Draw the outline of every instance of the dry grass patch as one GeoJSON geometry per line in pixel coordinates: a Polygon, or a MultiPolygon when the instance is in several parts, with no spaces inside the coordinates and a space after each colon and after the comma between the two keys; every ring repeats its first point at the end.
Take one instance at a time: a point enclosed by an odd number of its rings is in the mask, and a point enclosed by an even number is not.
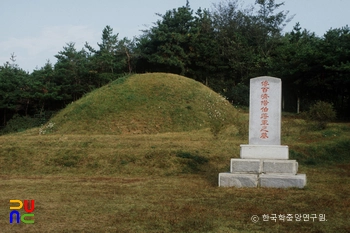
{"type": "Polygon", "coordinates": [[[210,128],[194,131],[155,134],[125,135],[95,135],[61,134],[35,135],[31,132],[27,132],[0,137],[0,226],[1,232],[299,232],[349,232],[350,203],[349,150],[350,133],[348,124],[331,124],[327,129],[320,131],[307,131],[303,123],[291,125],[291,134],[283,137],[284,143],[290,146],[292,158],[300,161],[299,172],[307,174],[307,185],[304,189],[232,188],[217,188],[218,173],[228,171],[230,158],[239,157],[239,145],[248,143],[240,134],[237,125],[231,125],[221,130],[215,137],[210,128]],[[9,199],[35,199],[35,224],[9,224],[9,199]],[[327,221],[273,221],[262,221],[263,214],[325,214],[327,221]],[[255,224],[251,221],[252,215],[258,215],[261,220],[255,224]],[[313,142],[306,141],[313,135],[313,142]]]}
{"type": "Polygon", "coordinates": [[[340,174],[334,174],[335,167],[327,167],[327,175],[323,170],[303,168],[303,172],[308,174],[308,186],[304,189],[275,189],[259,188],[255,189],[241,188],[218,188],[200,175],[189,174],[170,177],[136,176],[113,177],[107,176],[86,176],[80,175],[76,177],[58,176],[1,176],[1,189],[0,200],[1,204],[0,215],[5,217],[0,221],[0,228],[6,232],[72,232],[279,232],[345,232],[350,229],[348,224],[350,201],[348,195],[350,188],[342,183],[349,182],[349,177],[344,177],[340,174]],[[35,224],[31,225],[21,224],[10,225],[8,221],[9,207],[9,199],[35,199],[35,224]],[[326,214],[326,222],[302,222],[260,221],[255,224],[251,222],[252,215],[275,214],[281,214],[326,214]]]}

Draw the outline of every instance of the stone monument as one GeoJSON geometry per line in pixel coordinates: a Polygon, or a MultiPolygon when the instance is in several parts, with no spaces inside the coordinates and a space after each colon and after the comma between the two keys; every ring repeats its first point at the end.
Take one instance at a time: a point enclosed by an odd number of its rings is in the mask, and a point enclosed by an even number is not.
{"type": "Polygon", "coordinates": [[[292,187],[303,188],[306,184],[306,174],[297,174],[298,168],[298,163],[294,160],[289,160],[289,153],[288,146],[281,145],[281,96],[282,92],[281,83],[281,79],[266,76],[250,79],[250,96],[249,119],[249,145],[240,145],[240,159],[231,159],[230,169],[230,173],[219,173],[219,186],[224,187],[263,187],[286,188],[292,187]]]}

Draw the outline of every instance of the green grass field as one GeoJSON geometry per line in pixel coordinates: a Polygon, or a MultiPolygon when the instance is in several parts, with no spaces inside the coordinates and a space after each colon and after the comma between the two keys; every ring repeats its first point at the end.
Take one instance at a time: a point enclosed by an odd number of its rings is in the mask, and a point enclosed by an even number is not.
{"type": "MultiPolygon", "coordinates": [[[[164,124],[153,132],[146,132],[153,124],[147,125],[147,118],[141,126],[132,128],[128,117],[119,123],[127,130],[119,132],[111,130],[107,133],[101,133],[96,125],[83,124],[81,119],[93,114],[84,108],[85,114],[70,121],[62,119],[77,110],[67,108],[52,119],[53,126],[46,125],[40,129],[47,131],[41,135],[38,128],[15,134],[4,135],[0,137],[0,232],[350,232],[350,123],[333,123],[323,130],[314,130],[302,119],[290,114],[283,117],[282,130],[282,143],[290,147],[290,158],[299,161],[299,173],[307,174],[307,186],[303,189],[231,188],[218,187],[218,173],[228,171],[230,158],[239,158],[239,145],[247,143],[248,116],[246,111],[233,108],[227,111],[219,106],[222,115],[233,117],[234,119],[222,121],[218,127],[214,121],[207,120],[212,112],[209,108],[201,110],[202,117],[198,121],[209,121],[203,127],[191,128],[190,124],[183,128],[179,127],[183,114],[191,114],[197,103],[190,98],[191,109],[186,101],[182,104],[168,109],[185,109],[177,115],[172,113],[170,121],[166,111],[159,118],[164,124]],[[35,200],[34,224],[9,224],[10,199],[35,200]],[[275,220],[263,221],[263,215],[271,215],[303,214],[312,217],[315,213],[318,218],[298,221],[294,218],[290,221],[275,220]],[[251,219],[256,214],[260,220],[254,224],[251,219]],[[319,214],[324,214],[327,221],[320,221],[319,214]],[[179,120],[177,124],[168,124],[179,120]]],[[[84,98],[69,106],[82,106],[85,102],[84,98]]],[[[211,99],[204,99],[203,104],[210,101],[214,105],[221,102],[211,99]]],[[[140,97],[135,96],[134,100],[138,102],[140,97]]],[[[105,118],[109,119],[109,115],[104,112],[105,118]]],[[[122,111],[135,111],[129,108],[122,111]]],[[[160,106],[166,108],[166,102],[160,106]]],[[[105,121],[100,125],[108,125],[105,121]]],[[[93,95],[99,94],[96,90],[93,95]]]]}

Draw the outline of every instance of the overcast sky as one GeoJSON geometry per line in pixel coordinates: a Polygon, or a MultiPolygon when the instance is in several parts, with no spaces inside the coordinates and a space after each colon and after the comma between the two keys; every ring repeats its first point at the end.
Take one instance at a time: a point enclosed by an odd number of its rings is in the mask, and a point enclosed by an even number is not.
{"type": "MultiPolygon", "coordinates": [[[[0,66],[10,59],[11,52],[16,55],[16,62],[22,69],[31,72],[36,68],[42,67],[48,59],[54,64],[57,60],[53,57],[69,42],[75,42],[76,47],[79,51],[87,40],[91,46],[96,47],[96,43],[101,41],[102,30],[107,24],[112,27],[115,34],[119,33],[119,40],[126,36],[130,39],[141,34],[140,30],[147,29],[159,18],[155,13],[163,14],[168,10],[186,5],[186,0],[58,0],[0,0],[0,66]]],[[[302,28],[315,32],[319,37],[331,28],[340,28],[350,24],[350,0],[285,0],[285,6],[280,10],[289,10],[289,15],[296,15],[284,31],[291,31],[296,22],[300,22],[302,28]]],[[[190,0],[191,8],[196,11],[199,7],[203,8],[212,9],[212,4],[220,2],[219,0],[190,0]]],[[[254,4],[255,0],[239,0],[246,5],[254,4]]]]}

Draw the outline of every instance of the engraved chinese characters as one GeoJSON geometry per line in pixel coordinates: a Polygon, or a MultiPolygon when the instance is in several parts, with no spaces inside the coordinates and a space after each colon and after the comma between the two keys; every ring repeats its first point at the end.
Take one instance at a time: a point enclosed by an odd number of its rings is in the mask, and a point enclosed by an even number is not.
{"type": "Polygon", "coordinates": [[[280,145],[281,123],[281,80],[277,78],[269,77],[266,76],[262,77],[254,78],[250,80],[250,93],[249,132],[249,145],[280,145]]]}
{"type": "Polygon", "coordinates": [[[268,93],[269,87],[269,82],[266,80],[265,80],[261,82],[261,88],[262,92],[261,97],[261,118],[260,116],[261,122],[261,128],[260,130],[261,134],[260,138],[263,139],[267,139],[268,137],[268,121],[269,115],[268,117],[269,103],[269,97],[268,93]]]}

